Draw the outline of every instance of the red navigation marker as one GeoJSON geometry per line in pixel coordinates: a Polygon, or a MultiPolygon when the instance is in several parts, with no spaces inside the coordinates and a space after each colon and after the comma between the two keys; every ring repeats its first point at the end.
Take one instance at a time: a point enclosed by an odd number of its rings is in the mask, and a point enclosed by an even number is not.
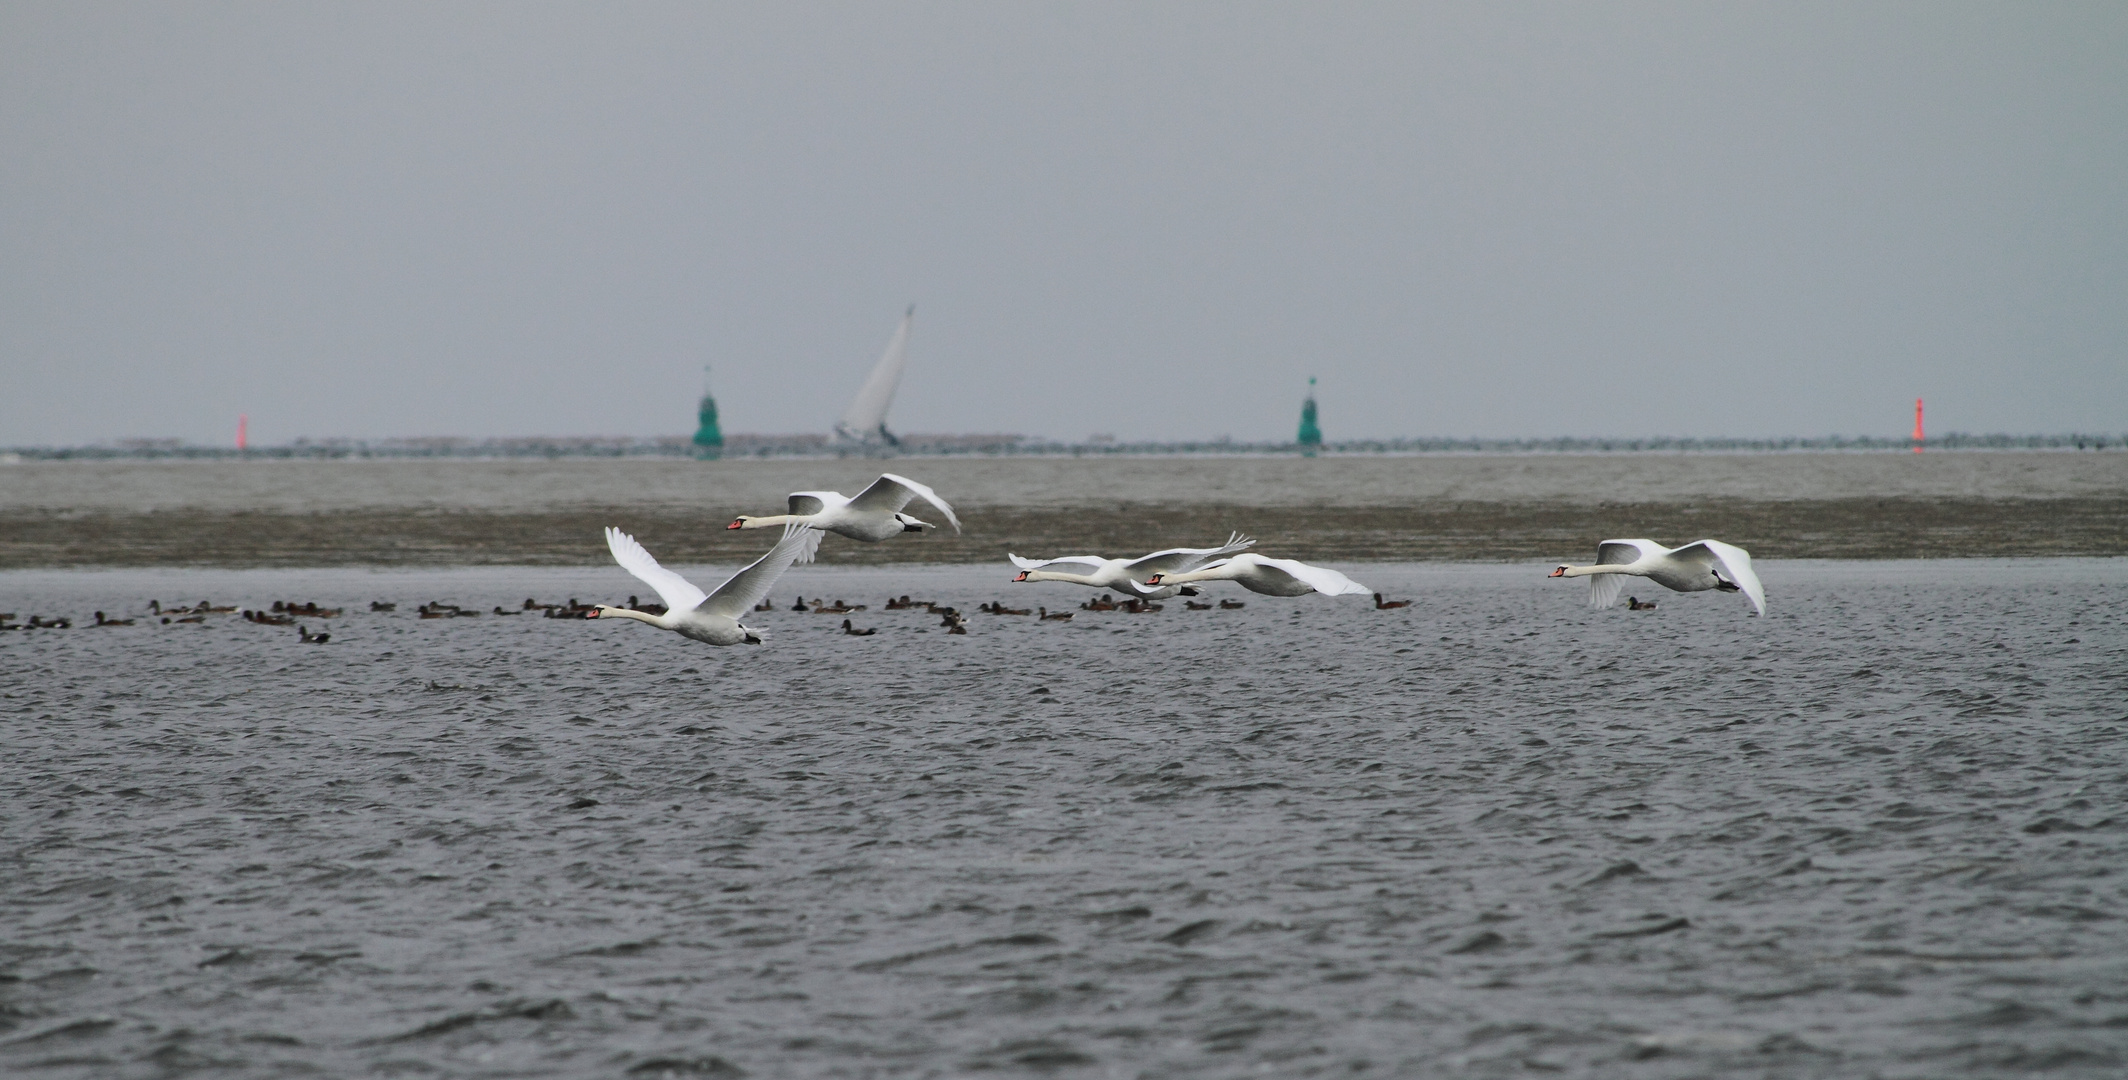
{"type": "Polygon", "coordinates": [[[1913,452],[1918,454],[1922,452],[1922,443],[1925,439],[1923,420],[1923,399],[1917,397],[1915,405],[1915,420],[1912,438],[1914,443],[1913,452]]]}

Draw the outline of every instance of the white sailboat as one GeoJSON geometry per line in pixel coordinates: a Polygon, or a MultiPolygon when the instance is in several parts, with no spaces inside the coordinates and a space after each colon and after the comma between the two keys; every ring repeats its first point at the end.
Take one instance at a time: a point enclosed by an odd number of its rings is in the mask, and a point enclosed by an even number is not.
{"type": "Polygon", "coordinates": [[[891,338],[883,355],[833,430],[838,447],[862,450],[886,449],[898,446],[900,441],[886,428],[885,419],[904,371],[914,309],[911,305],[891,338]]]}

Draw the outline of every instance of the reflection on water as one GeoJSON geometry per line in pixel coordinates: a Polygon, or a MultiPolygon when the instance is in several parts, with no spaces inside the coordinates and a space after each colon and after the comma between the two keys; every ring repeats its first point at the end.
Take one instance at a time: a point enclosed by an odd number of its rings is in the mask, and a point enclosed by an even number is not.
{"type": "Polygon", "coordinates": [[[931,614],[880,610],[885,596],[1074,608],[1088,590],[1007,584],[1003,568],[794,571],[776,594],[847,598],[876,637],[843,637],[839,617],[767,612],[768,647],[712,649],[643,627],[510,616],[421,621],[412,609],[431,598],[477,608],[643,591],[617,570],[0,573],[0,610],[136,615],[146,599],[346,606],[323,647],[240,620],[0,634],[0,685],[9,713],[1,774],[0,1069],[55,1076],[210,1074],[901,1075],[985,1069],[1130,1076],[1569,1072],[1580,1075],[2115,1075],[2122,1065],[2128,953],[2120,879],[2128,828],[2119,793],[2128,697],[2128,563],[2065,560],[2022,563],[1763,563],[1773,617],[1752,620],[1738,597],[1660,593],[1656,612],[1590,611],[1540,567],[1344,566],[1412,607],[1243,595],[1243,610],[1081,613],[1068,625],[976,614],[968,637],[946,637],[931,614]]]}

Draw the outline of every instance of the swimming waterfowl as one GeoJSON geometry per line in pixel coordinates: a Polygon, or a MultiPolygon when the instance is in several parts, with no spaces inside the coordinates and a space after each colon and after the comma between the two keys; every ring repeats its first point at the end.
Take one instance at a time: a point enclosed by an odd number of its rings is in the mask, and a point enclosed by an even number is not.
{"type": "Polygon", "coordinates": [[[859,629],[853,628],[852,621],[846,618],[842,623],[842,630],[845,635],[852,636],[871,636],[877,633],[876,628],[869,628],[859,629]]]}
{"type": "Polygon", "coordinates": [[[117,619],[107,618],[103,611],[94,611],[95,626],[129,626],[134,625],[135,619],[117,619]]]}
{"type": "Polygon", "coordinates": [[[1413,602],[1409,600],[1386,601],[1379,592],[1373,594],[1375,610],[1390,610],[1409,606],[1413,602]]]}
{"type": "Polygon", "coordinates": [[[1210,602],[1205,602],[1201,603],[1193,600],[1185,600],[1185,606],[1186,610],[1210,610],[1215,606],[1210,602]]]}
{"type": "Polygon", "coordinates": [[[1338,571],[1286,559],[1269,558],[1252,552],[1244,552],[1196,570],[1180,573],[1155,574],[1145,580],[1149,586],[1176,585],[1199,581],[1230,580],[1253,592],[1277,596],[1299,596],[1314,592],[1330,595],[1363,594],[1369,590],[1338,571]]]}
{"type": "Polygon", "coordinates": [[[1656,609],[1657,603],[1653,601],[1647,602],[1638,601],[1637,597],[1629,596],[1628,601],[1629,610],[1639,611],[1652,610],[1656,609]]]}
{"type": "Polygon", "coordinates": [[[305,626],[298,625],[300,640],[305,643],[322,644],[329,641],[330,633],[311,634],[305,626]]]}
{"type": "Polygon", "coordinates": [[[597,604],[586,618],[630,618],[712,645],[762,644],[764,631],[742,625],[737,619],[765,596],[777,578],[818,538],[807,525],[788,524],[781,539],[772,549],[707,594],[675,572],[663,568],[634,538],[610,526],[605,533],[609,548],[618,565],[657,591],[666,602],[667,614],[655,615],[597,604]]]}
{"type": "Polygon", "coordinates": [[[1745,549],[1709,538],[1669,549],[1649,539],[1604,540],[1599,544],[1596,564],[1584,566],[1560,564],[1548,577],[1589,577],[1590,583],[1589,605],[1596,608],[1612,606],[1620,594],[1626,576],[1642,577],[1678,592],[1715,590],[1744,593],[1762,617],[1765,611],[1764,591],[1745,549]]]}
{"type": "Polygon", "coordinates": [[[1236,600],[1223,599],[1218,602],[1221,609],[1240,609],[1245,607],[1245,602],[1236,600]]]}
{"type": "Polygon", "coordinates": [[[1038,616],[1041,621],[1069,621],[1073,619],[1075,612],[1065,612],[1051,613],[1047,612],[1046,607],[1038,607],[1038,616]]]}
{"type": "Polygon", "coordinates": [[[1144,584],[1145,579],[1154,574],[1178,574],[1198,569],[1213,560],[1239,554],[1256,541],[1234,532],[1227,543],[1218,548],[1204,549],[1175,548],[1152,553],[1132,560],[1110,559],[1093,556],[1069,556],[1046,560],[1030,560],[1008,553],[1008,558],[1022,571],[1011,580],[1015,582],[1058,581],[1118,591],[1145,599],[1163,598],[1177,594],[1196,595],[1196,590],[1188,586],[1149,587],[1144,584]]]}
{"type": "MultiPolygon", "coordinates": [[[[771,527],[795,523],[861,541],[880,542],[906,532],[920,532],[938,527],[902,512],[906,505],[919,496],[940,510],[958,534],[962,528],[951,507],[926,485],[893,473],[885,473],[853,498],[831,491],[796,491],[787,496],[787,514],[760,516],[740,515],[726,527],[733,530],[771,527]]],[[[809,539],[815,548],[804,553],[799,562],[812,562],[821,534],[817,532],[809,539]]]]}

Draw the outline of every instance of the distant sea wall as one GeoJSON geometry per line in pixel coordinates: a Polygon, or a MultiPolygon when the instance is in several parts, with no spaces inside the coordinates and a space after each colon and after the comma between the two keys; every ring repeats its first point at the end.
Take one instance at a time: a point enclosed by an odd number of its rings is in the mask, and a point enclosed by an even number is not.
{"type": "MultiPolygon", "coordinates": [[[[1110,440],[1065,443],[1004,434],[918,435],[902,436],[895,455],[918,457],[995,456],[1299,455],[1305,452],[1326,455],[1501,453],[1875,452],[1912,450],[1917,444],[1912,439],[1865,436],[1754,438],[1673,437],[1411,438],[1325,442],[1319,449],[1292,443],[1230,441],[1131,442],[1110,440]]],[[[245,449],[190,444],[174,439],[133,439],[77,447],[17,447],[0,451],[0,460],[246,459],[605,458],[693,458],[698,450],[687,436],[647,437],[568,437],[336,439],[298,439],[285,444],[245,449]]],[[[2128,450],[2128,434],[1950,434],[1928,438],[1918,444],[1923,450],[2128,450]]],[[[723,458],[791,458],[851,456],[856,452],[818,434],[773,435],[739,434],[726,436],[723,458]]]]}

